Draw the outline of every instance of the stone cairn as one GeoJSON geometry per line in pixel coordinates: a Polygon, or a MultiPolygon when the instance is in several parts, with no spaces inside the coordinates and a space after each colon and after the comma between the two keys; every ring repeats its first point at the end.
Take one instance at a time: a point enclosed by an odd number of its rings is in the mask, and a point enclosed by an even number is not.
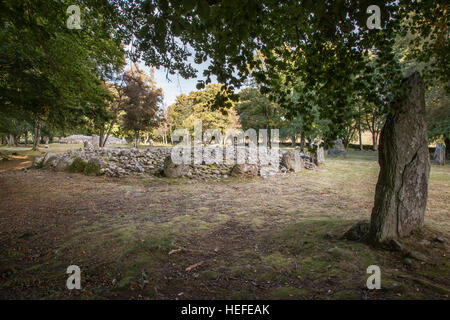
{"type": "MultiPolygon", "coordinates": [[[[215,163],[214,150],[210,148],[203,148],[203,155],[201,164],[175,164],[171,158],[171,148],[128,149],[122,148],[93,148],[91,143],[86,143],[85,148],[71,150],[63,154],[48,153],[43,157],[36,157],[32,167],[62,171],[82,172],[89,174],[104,175],[114,177],[121,177],[131,175],[144,175],[163,176],[174,178],[181,177],[207,179],[225,179],[230,176],[239,177],[246,177],[261,176],[265,178],[275,175],[283,175],[298,172],[304,169],[315,169],[314,158],[298,151],[285,151],[280,149],[278,154],[279,158],[278,166],[262,165],[247,152],[248,148],[234,147],[234,157],[237,152],[246,152],[245,163],[237,164],[233,161],[228,161],[225,147],[223,148],[225,161],[215,163]]],[[[193,148],[191,159],[194,159],[193,148]]]]}

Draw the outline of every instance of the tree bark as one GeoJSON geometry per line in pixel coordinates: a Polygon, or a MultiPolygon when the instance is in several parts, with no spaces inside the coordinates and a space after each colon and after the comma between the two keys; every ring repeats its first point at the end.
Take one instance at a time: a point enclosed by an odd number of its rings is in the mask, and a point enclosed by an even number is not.
{"type": "Polygon", "coordinates": [[[373,147],[373,151],[377,151],[378,149],[378,134],[375,122],[375,115],[373,115],[372,120],[372,135],[373,147]]]}
{"type": "Polygon", "coordinates": [[[364,150],[362,140],[362,131],[361,120],[358,120],[358,126],[359,138],[359,142],[360,150],[362,151],[364,150]]]}
{"type": "Polygon", "coordinates": [[[302,152],[304,151],[305,143],[305,136],[304,132],[301,132],[301,135],[300,148],[302,152]]]}
{"type": "Polygon", "coordinates": [[[40,137],[40,125],[39,120],[35,120],[34,130],[33,145],[33,146],[32,150],[37,150],[38,148],[40,137]]]}
{"type": "Polygon", "coordinates": [[[108,130],[105,137],[104,138],[102,147],[105,147],[108,139],[110,137],[114,124],[115,126],[116,120],[117,119],[113,119],[111,122],[108,130]]]}
{"type": "Polygon", "coordinates": [[[14,146],[14,136],[11,134],[10,134],[6,137],[7,139],[7,145],[10,146],[14,146]]]}
{"type": "Polygon", "coordinates": [[[372,134],[373,146],[373,151],[378,151],[378,134],[377,132],[373,132],[372,134]]]}
{"type": "Polygon", "coordinates": [[[446,156],[447,160],[450,160],[450,139],[446,138],[445,137],[444,141],[446,149],[446,156]]]}
{"type": "Polygon", "coordinates": [[[423,81],[419,73],[415,73],[406,80],[406,94],[402,102],[393,106],[395,113],[389,114],[381,131],[379,154],[380,171],[376,188],[374,207],[372,211],[369,239],[374,244],[409,235],[423,225],[428,193],[428,183],[430,166],[425,111],[424,86],[423,81]]]}
{"type": "Polygon", "coordinates": [[[134,147],[137,148],[138,148],[139,144],[139,132],[137,129],[134,134],[134,147]]]}
{"type": "Polygon", "coordinates": [[[295,147],[296,145],[296,135],[292,135],[291,138],[292,143],[291,141],[291,147],[295,147]]]}
{"type": "Polygon", "coordinates": [[[102,126],[99,133],[99,139],[98,144],[99,148],[100,148],[104,147],[104,143],[105,139],[104,140],[105,132],[103,125],[102,126]]]}

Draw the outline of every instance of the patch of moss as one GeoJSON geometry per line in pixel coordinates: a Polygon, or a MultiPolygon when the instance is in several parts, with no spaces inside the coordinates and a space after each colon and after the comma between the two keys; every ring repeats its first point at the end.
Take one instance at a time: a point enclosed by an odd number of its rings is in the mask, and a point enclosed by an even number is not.
{"type": "Polygon", "coordinates": [[[335,292],[332,296],[333,299],[344,300],[357,300],[361,299],[361,293],[355,290],[340,290],[342,291],[335,292]]]}
{"type": "Polygon", "coordinates": [[[318,257],[316,256],[314,257],[306,257],[300,261],[300,274],[304,271],[312,272],[315,271],[322,271],[331,263],[322,257],[318,257]]]}
{"type": "Polygon", "coordinates": [[[309,293],[308,290],[291,287],[279,287],[271,292],[271,296],[276,299],[289,299],[308,296],[309,293]]]}
{"type": "Polygon", "coordinates": [[[219,273],[215,271],[205,271],[200,274],[200,277],[205,280],[215,280],[219,277],[219,273]]]}
{"type": "Polygon", "coordinates": [[[121,279],[117,284],[117,288],[118,288],[122,289],[129,286],[133,278],[133,276],[129,275],[121,279]]]}
{"type": "Polygon", "coordinates": [[[276,252],[272,254],[262,258],[263,263],[277,270],[282,271],[291,271],[294,266],[293,261],[282,256],[279,252],[276,252]]]}
{"type": "Polygon", "coordinates": [[[231,268],[231,272],[234,278],[235,277],[249,277],[253,275],[254,273],[250,266],[234,266],[232,267],[231,268]]]}
{"type": "Polygon", "coordinates": [[[72,172],[83,173],[87,164],[88,163],[84,160],[80,158],[75,158],[71,165],[70,164],[69,171],[72,172]]]}

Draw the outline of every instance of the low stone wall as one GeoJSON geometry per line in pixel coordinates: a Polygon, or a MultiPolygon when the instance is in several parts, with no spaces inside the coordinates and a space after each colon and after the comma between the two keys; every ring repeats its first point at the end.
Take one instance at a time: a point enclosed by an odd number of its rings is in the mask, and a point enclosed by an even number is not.
{"type": "MultiPolygon", "coordinates": [[[[33,167],[62,171],[82,172],[89,174],[105,175],[115,177],[121,177],[129,175],[164,175],[165,159],[171,155],[171,148],[155,148],[146,149],[94,148],[85,148],[69,151],[63,154],[56,154],[48,153],[43,157],[36,158],[33,167]]],[[[271,165],[249,164],[245,168],[252,177],[256,174],[264,177],[287,174],[305,169],[314,169],[315,165],[312,158],[297,151],[289,151],[279,150],[279,163],[277,167],[271,165]]],[[[236,162],[226,161],[222,163],[214,163],[212,150],[208,150],[204,152],[202,164],[195,164],[183,165],[183,169],[179,175],[189,178],[214,179],[224,179],[232,175],[238,176],[242,170],[236,170],[236,162]]],[[[248,156],[248,149],[234,148],[234,156],[239,152],[246,152],[245,163],[257,161],[248,156]]]]}
{"type": "MultiPolygon", "coordinates": [[[[98,146],[99,142],[99,136],[97,135],[88,136],[82,135],[71,135],[71,136],[60,138],[59,142],[61,143],[74,144],[82,144],[87,141],[88,142],[95,146],[98,146]]],[[[115,137],[109,136],[106,145],[119,144],[127,144],[127,141],[124,139],[120,139],[115,137]]]]}

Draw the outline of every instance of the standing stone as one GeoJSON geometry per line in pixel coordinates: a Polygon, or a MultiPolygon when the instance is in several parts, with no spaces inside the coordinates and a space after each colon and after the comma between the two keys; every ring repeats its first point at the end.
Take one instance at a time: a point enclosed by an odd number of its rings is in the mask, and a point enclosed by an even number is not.
{"type": "Polygon", "coordinates": [[[295,151],[289,151],[285,153],[284,153],[281,160],[281,165],[285,167],[289,171],[298,172],[305,168],[304,167],[304,162],[299,153],[295,151]]]}
{"type": "Polygon", "coordinates": [[[381,132],[379,155],[380,171],[376,188],[375,201],[371,216],[370,239],[373,243],[377,243],[400,237],[406,236],[423,225],[427,199],[427,192],[430,167],[425,112],[424,85],[420,73],[415,73],[404,81],[406,85],[406,93],[402,102],[393,106],[395,113],[388,116],[381,132]]]}
{"type": "Polygon", "coordinates": [[[436,145],[436,147],[434,155],[434,164],[441,165],[445,165],[446,152],[445,147],[443,143],[438,142],[436,145]]]}
{"type": "Polygon", "coordinates": [[[314,162],[317,166],[323,163],[325,163],[325,157],[324,148],[318,144],[316,145],[316,149],[314,153],[314,162]]]}
{"type": "Polygon", "coordinates": [[[92,135],[91,138],[91,143],[94,148],[98,148],[100,145],[99,141],[100,137],[97,135],[92,135]]]}
{"type": "Polygon", "coordinates": [[[332,148],[328,150],[328,155],[335,156],[345,156],[346,154],[346,150],[344,145],[342,139],[337,139],[334,144],[333,148],[332,148]]]}
{"type": "Polygon", "coordinates": [[[178,178],[183,176],[188,173],[187,172],[187,166],[184,164],[175,164],[172,160],[171,155],[169,155],[165,158],[164,163],[164,174],[166,177],[173,178],[178,178]]]}

